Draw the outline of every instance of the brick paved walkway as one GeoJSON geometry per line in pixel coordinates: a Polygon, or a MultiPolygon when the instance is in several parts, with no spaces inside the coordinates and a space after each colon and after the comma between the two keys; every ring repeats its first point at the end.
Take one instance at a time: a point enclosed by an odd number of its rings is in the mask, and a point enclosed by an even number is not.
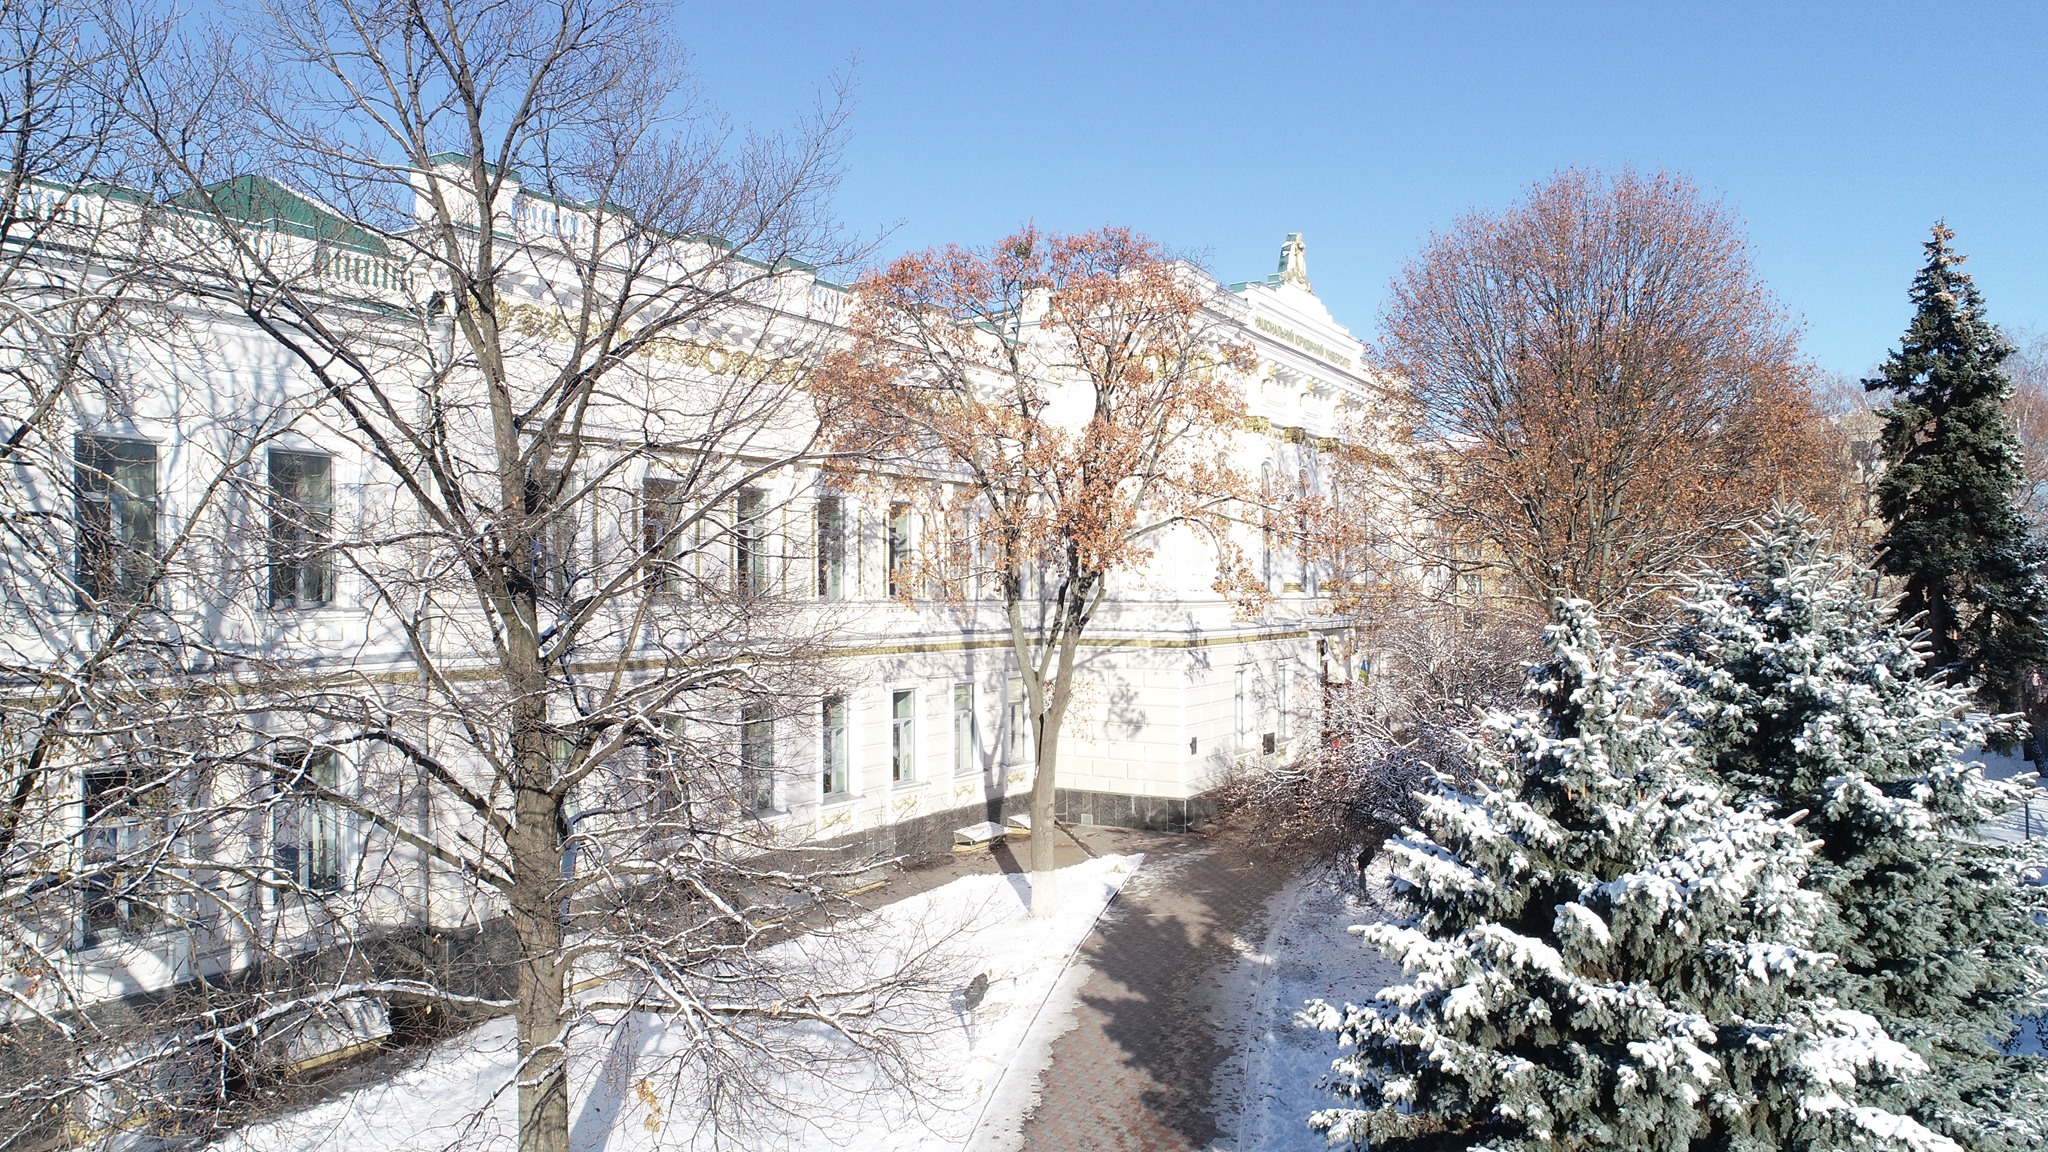
{"type": "Polygon", "coordinates": [[[1054,1042],[1036,1108],[1023,1127],[1025,1152],[1176,1152],[1210,1149],[1221,1136],[1214,1107],[1216,1074],[1228,1053],[1215,1038],[1211,1007],[1225,979],[1244,949],[1256,949],[1264,938],[1266,906],[1290,871],[1226,834],[1214,838],[1077,829],[1097,852],[1145,852],[1146,863],[1128,883],[1081,955],[1091,969],[1079,993],[1078,1025],[1054,1042]]]}

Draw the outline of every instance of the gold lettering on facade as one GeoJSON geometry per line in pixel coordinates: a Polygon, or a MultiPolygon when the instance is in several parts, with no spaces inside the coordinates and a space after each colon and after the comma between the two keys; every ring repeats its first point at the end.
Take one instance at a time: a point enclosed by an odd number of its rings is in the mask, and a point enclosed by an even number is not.
{"type": "Polygon", "coordinates": [[[1347,369],[1353,366],[1352,359],[1322,344],[1263,317],[1256,317],[1254,323],[1258,329],[1311,355],[1347,369]]]}
{"type": "MultiPolygon", "coordinates": [[[[697,368],[712,375],[756,378],[779,385],[798,386],[804,377],[804,365],[791,359],[765,356],[719,344],[660,336],[645,340],[638,353],[653,360],[697,368]]],[[[574,343],[574,330],[566,313],[518,303],[507,309],[507,328],[520,335],[549,339],[564,343],[574,343]]]]}

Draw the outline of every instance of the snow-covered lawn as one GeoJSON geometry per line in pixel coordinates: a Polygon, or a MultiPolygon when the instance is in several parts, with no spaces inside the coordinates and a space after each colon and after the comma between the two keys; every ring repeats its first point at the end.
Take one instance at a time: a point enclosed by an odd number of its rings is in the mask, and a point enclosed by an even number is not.
{"type": "MultiPolygon", "coordinates": [[[[873,912],[887,939],[942,937],[961,969],[991,975],[986,997],[974,1012],[939,1017],[941,1027],[921,1043],[922,1083],[914,1090],[894,1086],[866,1094],[818,1092],[818,1105],[800,1124],[762,1133],[724,1133],[726,1146],[883,1152],[890,1150],[959,1148],[1003,1152],[1016,1146],[1018,1129],[1057,1034],[1072,1026],[1071,1005],[1082,971],[1066,963],[1106,906],[1143,857],[1108,856],[1060,870],[1061,914],[1048,920],[1028,919],[1028,882],[1021,876],[970,876],[873,912]]],[[[394,1077],[293,1115],[248,1127],[222,1143],[223,1152],[310,1152],[347,1148],[353,1152],[493,1152],[514,1148],[514,1034],[511,1020],[499,1018],[443,1043],[418,1065],[394,1077]]],[[[573,1152],[626,1152],[711,1146],[710,1133],[695,1133],[692,1093],[670,1073],[648,1074],[678,1042],[655,1017],[635,1016],[583,1032],[572,1045],[571,1145],[573,1152]]]]}
{"type": "Polygon", "coordinates": [[[1350,926],[1385,919],[1382,902],[1389,878],[1384,857],[1370,874],[1376,899],[1362,898],[1353,875],[1334,868],[1314,868],[1292,880],[1276,899],[1274,914],[1263,946],[1242,965],[1236,994],[1245,1006],[1242,1019],[1225,1023],[1226,1035],[1235,1034],[1238,1052],[1226,1070],[1218,1112],[1227,1124],[1236,1117],[1236,1152],[1324,1152],[1324,1139],[1306,1127],[1305,1116],[1334,1102],[1318,1085],[1339,1053],[1333,1035],[1299,1026],[1293,1018],[1312,997],[1335,1004],[1363,1003],[1383,987],[1401,981],[1401,969],[1347,931],[1350,926]]]}
{"type": "MultiPolygon", "coordinates": [[[[1987,838],[1999,844],[2048,839],[2048,792],[2037,785],[2032,799],[2002,818],[1986,824],[1983,830],[1987,838]]],[[[1986,776],[1991,779],[2007,779],[2036,772],[2035,766],[2018,755],[2000,753],[1987,749],[1970,749],[1965,754],[1965,760],[1977,760],[1983,763],[1986,776]]]]}

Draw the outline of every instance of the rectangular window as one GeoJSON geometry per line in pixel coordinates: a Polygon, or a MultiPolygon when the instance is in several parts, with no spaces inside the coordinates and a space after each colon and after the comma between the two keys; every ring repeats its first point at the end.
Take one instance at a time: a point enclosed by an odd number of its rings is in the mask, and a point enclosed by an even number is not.
{"type": "Polygon", "coordinates": [[[764,595],[769,589],[769,559],[766,536],[767,522],[767,495],[758,489],[744,487],[736,496],[733,542],[735,591],[744,596],[764,595]]]}
{"type": "Polygon", "coordinates": [[[687,746],[684,716],[669,713],[658,718],[648,731],[644,766],[645,778],[640,790],[642,798],[657,825],[688,826],[691,819],[684,783],[688,776],[684,766],[684,756],[687,746]]]}
{"type": "Polygon", "coordinates": [[[911,508],[907,502],[892,502],[889,506],[886,541],[886,589],[890,598],[906,597],[911,594],[909,568],[911,561],[911,508]]]}
{"type": "Polygon", "coordinates": [[[681,486],[674,480],[648,478],[643,481],[641,505],[641,561],[645,566],[651,591],[676,594],[683,589],[683,559],[686,549],[681,512],[681,486]]]}
{"type": "Polygon", "coordinates": [[[1013,677],[1008,681],[1006,734],[1007,738],[1007,763],[1022,764],[1031,762],[1033,751],[1031,744],[1031,724],[1027,695],[1021,678],[1013,677]]]}
{"type": "Polygon", "coordinates": [[[1291,719],[1291,703],[1293,672],[1291,668],[1282,667],[1277,671],[1276,686],[1277,726],[1278,739],[1283,743],[1291,739],[1292,724],[1291,719]]]}
{"type": "Polygon", "coordinates": [[[947,588],[945,594],[952,597],[973,597],[975,577],[973,559],[973,550],[976,522],[969,509],[958,501],[953,504],[953,511],[946,523],[945,559],[947,588]]]}
{"type": "Polygon", "coordinates": [[[164,919],[163,886],[151,861],[159,854],[169,833],[170,797],[164,778],[144,764],[92,768],[83,775],[84,923],[87,946],[152,931],[164,919]]]}
{"type": "Polygon", "coordinates": [[[970,682],[958,682],[953,687],[953,760],[956,775],[974,774],[977,768],[974,704],[974,685],[970,682]]]}
{"type": "Polygon", "coordinates": [[[834,494],[818,497],[815,513],[816,560],[817,566],[816,595],[825,600],[838,600],[844,596],[845,534],[844,509],[841,498],[834,494]]]}
{"type": "Polygon", "coordinates": [[[907,782],[915,779],[916,758],[915,735],[915,711],[916,693],[914,689],[895,690],[891,697],[891,777],[893,782],[907,782]]]}
{"type": "Polygon", "coordinates": [[[1249,667],[1239,665],[1235,673],[1235,716],[1237,747],[1240,752],[1249,751],[1251,744],[1251,720],[1249,690],[1249,667]]]}
{"type": "Polygon", "coordinates": [[[1261,496],[1261,583],[1269,591],[1274,590],[1275,572],[1273,510],[1273,473],[1271,464],[1264,464],[1261,470],[1260,492],[1261,496]]]}
{"type": "Polygon", "coordinates": [[[325,547],[331,542],[333,518],[331,457],[323,454],[272,450],[268,456],[270,489],[268,556],[271,606],[280,608],[307,607],[330,604],[334,597],[334,565],[325,547]]]}
{"type": "MultiPolygon", "coordinates": [[[[572,838],[562,848],[561,875],[566,879],[577,876],[583,844],[574,838],[578,831],[578,823],[590,806],[585,802],[587,781],[565,790],[561,806],[561,826],[564,833],[572,838]]],[[[588,746],[564,736],[557,735],[548,741],[550,775],[557,780],[574,772],[590,752],[588,746]]]]}
{"type": "Polygon", "coordinates": [[[532,540],[535,585],[541,596],[557,600],[567,599],[579,577],[577,547],[580,524],[572,501],[573,480],[564,470],[547,469],[530,475],[526,484],[525,509],[528,514],[542,518],[532,540]]]}
{"type": "Polygon", "coordinates": [[[748,701],[742,708],[739,749],[739,762],[743,802],[750,811],[760,812],[773,811],[775,806],[774,753],[774,726],[771,708],[767,701],[748,701]]]}
{"type": "Polygon", "coordinates": [[[83,606],[138,603],[148,596],[157,570],[157,526],[159,511],[156,444],[144,441],[81,436],[75,440],[76,523],[76,579],[83,606]]]}
{"type": "Polygon", "coordinates": [[[849,791],[848,760],[848,719],[844,696],[834,695],[823,698],[821,705],[820,752],[823,794],[828,797],[843,795],[849,791]]]}
{"type": "Polygon", "coordinates": [[[281,798],[272,810],[272,838],[274,862],[279,872],[291,883],[306,891],[331,892],[341,888],[344,814],[340,807],[320,797],[322,790],[333,792],[339,785],[337,759],[332,749],[320,749],[285,759],[276,786],[281,798]]]}

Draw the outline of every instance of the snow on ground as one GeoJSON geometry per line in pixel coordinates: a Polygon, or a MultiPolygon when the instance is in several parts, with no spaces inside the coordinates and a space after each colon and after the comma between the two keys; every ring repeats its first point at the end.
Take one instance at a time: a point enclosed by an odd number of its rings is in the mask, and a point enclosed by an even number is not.
{"type": "MultiPolygon", "coordinates": [[[[872,913],[886,937],[912,941],[939,932],[961,971],[989,973],[989,990],[976,1011],[945,1014],[918,1054],[925,1080],[917,1092],[893,1087],[863,1096],[818,1086],[817,1103],[802,1126],[765,1133],[723,1133],[726,1146],[867,1152],[970,1147],[981,1152],[1009,1152],[1057,1034],[1073,1026],[1072,1003],[1083,970],[1067,963],[1143,856],[1106,856],[1059,871],[1060,915],[1046,920],[1028,919],[1029,883],[1022,875],[969,876],[872,913]]],[[[251,1126],[220,1143],[221,1152],[305,1152],[341,1148],[357,1152],[498,1152],[515,1146],[514,1033],[510,1018],[500,1018],[444,1042],[420,1063],[394,1077],[293,1115],[251,1126]]],[[[582,1033],[571,1045],[571,1152],[628,1152],[709,1147],[712,1135],[692,1132],[696,1095],[661,1058],[682,1043],[658,1018],[638,1014],[582,1033]]]]}
{"type": "Polygon", "coordinates": [[[1224,1035],[1237,1049],[1219,1084],[1219,1115],[1228,1126],[1233,1122],[1236,1152],[1324,1152],[1325,1141],[1306,1126],[1305,1116],[1335,1102],[1319,1085],[1339,1051],[1334,1036],[1296,1024],[1294,1017],[1312,997],[1338,1004],[1365,1002],[1384,986],[1401,981],[1401,969],[1348,932],[1348,927],[1386,919],[1388,873],[1384,861],[1369,873],[1370,895],[1362,897],[1353,872],[1335,867],[1312,868],[1294,879],[1276,896],[1266,941],[1241,964],[1230,999],[1244,1005],[1242,1018],[1224,1022],[1224,1035]]]}
{"type": "MultiPolygon", "coordinates": [[[[2037,785],[2033,798],[1999,819],[1985,823],[1983,831],[1988,840],[1999,843],[2011,843],[2048,838],[2048,792],[2037,785]]],[[[1965,753],[1964,759],[1982,761],[1987,779],[2008,779],[2037,771],[2032,763],[2015,754],[2002,754],[1989,749],[1971,749],[1965,753]]]]}

